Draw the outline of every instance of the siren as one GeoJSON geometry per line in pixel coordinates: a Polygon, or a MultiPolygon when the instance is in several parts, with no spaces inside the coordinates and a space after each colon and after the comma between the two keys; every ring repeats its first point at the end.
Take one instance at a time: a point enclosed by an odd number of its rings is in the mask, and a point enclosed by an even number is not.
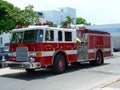
{"type": "Polygon", "coordinates": [[[23,27],[20,25],[16,25],[15,29],[16,27],[16,29],[21,28],[23,27]]]}
{"type": "Polygon", "coordinates": [[[36,23],[36,25],[43,26],[47,25],[48,26],[51,24],[47,21],[44,23],[43,23],[39,21],[39,22],[36,23]]]}

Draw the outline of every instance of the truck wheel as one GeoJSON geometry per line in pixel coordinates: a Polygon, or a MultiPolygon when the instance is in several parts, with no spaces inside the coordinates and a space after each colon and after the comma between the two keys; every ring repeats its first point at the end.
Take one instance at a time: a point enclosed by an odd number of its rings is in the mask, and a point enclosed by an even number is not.
{"type": "Polygon", "coordinates": [[[27,73],[30,73],[35,72],[35,69],[25,69],[27,73]]]}
{"type": "Polygon", "coordinates": [[[53,72],[59,74],[64,72],[66,68],[66,62],[64,56],[60,54],[56,55],[54,60],[52,70],[53,68],[53,72]]]}
{"type": "Polygon", "coordinates": [[[99,51],[98,53],[97,51],[96,58],[96,59],[92,61],[90,61],[90,64],[93,65],[100,65],[104,63],[104,61],[102,53],[99,51]]]}

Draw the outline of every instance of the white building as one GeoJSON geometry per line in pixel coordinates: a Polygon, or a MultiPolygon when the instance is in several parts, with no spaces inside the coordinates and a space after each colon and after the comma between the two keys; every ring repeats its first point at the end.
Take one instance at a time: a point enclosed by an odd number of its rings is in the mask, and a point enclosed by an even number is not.
{"type": "Polygon", "coordinates": [[[10,41],[10,33],[4,33],[0,35],[0,46],[2,46],[6,43],[9,43],[10,41]]]}
{"type": "Polygon", "coordinates": [[[109,24],[97,25],[86,26],[86,28],[93,29],[95,29],[109,32],[112,34],[110,35],[114,35],[113,36],[118,34],[119,36],[120,30],[120,23],[115,24],[117,23],[113,24],[109,24]]]}
{"type": "Polygon", "coordinates": [[[71,7],[67,7],[65,8],[60,8],[60,11],[62,15],[62,21],[66,20],[66,16],[68,16],[68,15],[72,18],[74,18],[74,20],[73,24],[76,24],[76,9],[70,8],[71,7]]]}
{"type": "Polygon", "coordinates": [[[54,10],[44,11],[40,12],[43,13],[41,17],[40,18],[41,21],[43,22],[50,21],[57,25],[60,25],[61,22],[66,20],[66,16],[68,16],[68,15],[72,18],[74,18],[74,20],[73,24],[76,24],[76,9],[75,9],[68,7],[63,7],[65,8],[60,8],[59,11],[54,10]]]}
{"type": "Polygon", "coordinates": [[[44,16],[39,20],[42,20],[42,22],[50,21],[57,25],[59,25],[61,21],[60,19],[61,17],[61,12],[54,10],[51,10],[47,11],[43,11],[44,15],[43,13],[44,16]]]}

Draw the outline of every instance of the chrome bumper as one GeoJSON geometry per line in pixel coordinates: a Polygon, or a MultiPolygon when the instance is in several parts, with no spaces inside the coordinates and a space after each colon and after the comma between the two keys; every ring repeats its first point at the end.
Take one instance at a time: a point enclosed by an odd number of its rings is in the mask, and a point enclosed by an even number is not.
{"type": "Polygon", "coordinates": [[[15,69],[21,69],[19,68],[24,69],[36,69],[41,67],[41,64],[38,62],[15,62],[5,61],[7,62],[4,62],[1,64],[5,67],[9,67],[15,69]]]}

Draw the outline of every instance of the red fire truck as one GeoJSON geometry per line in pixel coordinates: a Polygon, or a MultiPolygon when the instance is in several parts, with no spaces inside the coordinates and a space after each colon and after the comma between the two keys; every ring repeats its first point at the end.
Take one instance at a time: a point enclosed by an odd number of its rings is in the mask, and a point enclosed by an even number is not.
{"type": "Polygon", "coordinates": [[[4,65],[15,69],[20,68],[24,69],[28,72],[35,71],[36,69],[43,68],[51,67],[54,72],[57,73],[63,73],[66,69],[67,65],[70,64],[78,62],[85,62],[87,61],[94,65],[100,65],[104,63],[104,57],[108,57],[111,55],[110,34],[111,33],[101,31],[93,30],[89,30],[84,28],[78,29],[71,29],[59,28],[44,26],[33,26],[31,27],[25,28],[21,28],[12,30],[12,35],[10,43],[10,48],[9,61],[4,62],[4,65]]]}

